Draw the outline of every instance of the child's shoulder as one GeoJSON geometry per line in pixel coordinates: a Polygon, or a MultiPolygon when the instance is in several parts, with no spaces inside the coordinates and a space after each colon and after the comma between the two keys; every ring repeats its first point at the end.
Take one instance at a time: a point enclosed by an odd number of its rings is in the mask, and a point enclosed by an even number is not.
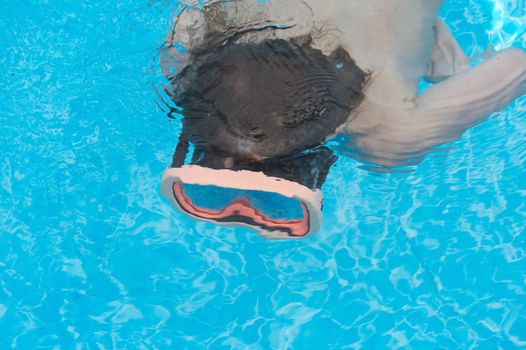
{"type": "Polygon", "coordinates": [[[184,6],[182,10],[174,20],[173,32],[169,34],[169,43],[181,45],[186,49],[191,51],[198,50],[203,46],[207,47],[221,45],[227,42],[252,43],[273,39],[287,39],[309,35],[313,27],[312,13],[310,7],[300,0],[268,0],[263,2],[259,0],[235,0],[233,1],[208,1],[201,5],[190,2],[184,6]]]}

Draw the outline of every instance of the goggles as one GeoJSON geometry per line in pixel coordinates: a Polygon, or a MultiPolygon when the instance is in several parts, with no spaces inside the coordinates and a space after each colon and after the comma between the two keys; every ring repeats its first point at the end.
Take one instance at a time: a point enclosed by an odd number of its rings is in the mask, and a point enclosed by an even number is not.
{"type": "Polygon", "coordinates": [[[222,225],[251,227],[267,238],[299,238],[308,236],[318,231],[321,224],[322,196],[321,188],[331,167],[337,158],[327,147],[321,147],[284,158],[252,162],[234,163],[230,158],[202,150],[195,150],[188,155],[189,143],[185,140],[180,140],[174,156],[173,165],[164,172],[162,183],[161,192],[175,208],[195,219],[222,225]]]}

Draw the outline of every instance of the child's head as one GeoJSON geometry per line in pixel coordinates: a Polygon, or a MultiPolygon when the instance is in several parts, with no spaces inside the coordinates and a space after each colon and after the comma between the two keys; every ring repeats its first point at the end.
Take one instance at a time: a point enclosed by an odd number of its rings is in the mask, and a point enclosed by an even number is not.
{"type": "Polygon", "coordinates": [[[348,54],[341,47],[329,56],[309,46],[283,40],[271,40],[255,44],[230,44],[199,53],[191,66],[181,72],[178,79],[184,80],[184,91],[174,97],[175,102],[184,109],[184,127],[189,139],[199,147],[227,154],[238,159],[259,159],[285,156],[323,143],[338,127],[344,123],[363,98],[362,92],[367,75],[356,66],[348,54]]]}

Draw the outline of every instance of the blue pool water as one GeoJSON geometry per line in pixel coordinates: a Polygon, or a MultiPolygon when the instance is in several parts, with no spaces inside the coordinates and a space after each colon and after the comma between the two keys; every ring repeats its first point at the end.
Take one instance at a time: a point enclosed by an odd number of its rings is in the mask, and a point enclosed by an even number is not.
{"type": "MultiPolygon", "coordinates": [[[[169,165],[179,128],[179,121],[168,119],[155,89],[163,80],[158,68],[156,53],[169,25],[173,7],[162,0],[97,1],[41,0],[0,1],[0,76],[0,349],[386,349],[526,349],[526,101],[524,97],[448,146],[452,149],[432,155],[410,173],[371,174],[356,161],[341,157],[325,184],[324,228],[316,237],[295,241],[266,241],[250,230],[222,228],[192,220],[172,209],[159,193],[161,172],[169,165]]],[[[469,55],[479,56],[488,45],[526,47],[524,2],[520,0],[449,0],[442,14],[469,55]]]]}

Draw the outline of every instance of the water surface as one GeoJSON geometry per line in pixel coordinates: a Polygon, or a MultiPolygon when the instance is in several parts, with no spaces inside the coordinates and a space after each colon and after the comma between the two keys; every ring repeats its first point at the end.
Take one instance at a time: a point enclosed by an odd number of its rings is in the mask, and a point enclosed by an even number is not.
{"type": "MultiPolygon", "coordinates": [[[[155,56],[170,23],[172,9],[165,1],[4,1],[0,5],[0,35],[3,47],[0,110],[0,348],[99,349],[231,348],[278,349],[410,348],[417,349],[513,349],[526,346],[526,99],[522,99],[465,134],[449,151],[437,153],[407,174],[369,172],[353,159],[340,158],[325,184],[324,226],[320,234],[305,240],[280,242],[264,240],[250,230],[222,228],[192,220],[173,210],[159,194],[160,176],[171,160],[180,124],[169,118],[154,87],[163,81],[155,56]]],[[[502,49],[511,45],[526,48],[522,1],[450,1],[441,13],[470,56],[481,55],[490,43],[502,49]]]]}

